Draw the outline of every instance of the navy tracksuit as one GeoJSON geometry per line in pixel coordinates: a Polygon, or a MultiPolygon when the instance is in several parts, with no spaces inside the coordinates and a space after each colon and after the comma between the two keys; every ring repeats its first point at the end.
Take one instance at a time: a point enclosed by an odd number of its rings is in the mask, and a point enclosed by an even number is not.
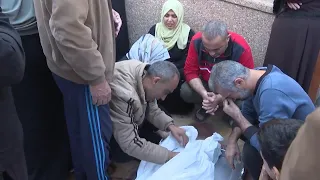
{"type": "Polygon", "coordinates": [[[109,159],[109,143],[112,133],[112,122],[110,118],[108,105],[96,106],[92,104],[92,99],[88,85],[78,84],[71,82],[54,74],[54,78],[63,95],[64,99],[65,116],[66,118],[70,142],[73,162],[76,180],[107,180],[108,178],[106,172],[109,159]]]}

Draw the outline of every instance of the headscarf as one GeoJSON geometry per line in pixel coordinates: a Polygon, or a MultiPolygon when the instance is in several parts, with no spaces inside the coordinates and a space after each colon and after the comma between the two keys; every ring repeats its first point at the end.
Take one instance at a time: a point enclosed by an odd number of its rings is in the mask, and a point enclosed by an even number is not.
{"type": "Polygon", "coordinates": [[[126,55],[126,56],[129,60],[132,59],[140,60],[142,62],[146,63],[151,64],[158,61],[162,61],[166,60],[170,58],[170,56],[162,41],[161,41],[150,34],[146,34],[139,38],[133,45],[130,50],[126,55]]]}
{"type": "Polygon", "coordinates": [[[177,0],[169,0],[164,3],[162,10],[161,17],[161,22],[156,24],[155,34],[155,38],[156,37],[164,41],[165,45],[169,51],[171,49],[175,46],[176,42],[178,47],[180,49],[185,49],[187,45],[190,28],[187,24],[183,23],[184,14],[184,10],[182,4],[177,0]],[[176,28],[171,30],[166,27],[164,23],[163,19],[166,13],[171,10],[174,11],[178,19],[176,28]]]}

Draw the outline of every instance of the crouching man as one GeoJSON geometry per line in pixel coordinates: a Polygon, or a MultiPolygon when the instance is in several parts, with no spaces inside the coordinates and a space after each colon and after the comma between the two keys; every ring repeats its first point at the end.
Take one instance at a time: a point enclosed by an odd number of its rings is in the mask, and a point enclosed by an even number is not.
{"type": "Polygon", "coordinates": [[[111,148],[111,154],[113,162],[126,162],[135,158],[141,160],[161,164],[165,163],[176,155],[176,153],[158,145],[161,137],[156,134],[157,130],[167,131],[171,131],[172,135],[183,145],[189,142],[184,130],[174,125],[172,118],[159,109],[156,100],[160,99],[164,100],[168,94],[172,93],[177,86],[179,82],[180,75],[178,70],[173,63],[165,61],[158,62],[148,65],[136,60],[118,62],[115,65],[115,70],[113,80],[111,84],[112,94],[112,99],[110,103],[111,114],[111,118],[113,122],[113,133],[114,139],[112,139],[110,144],[111,148]]]}
{"type": "MultiPolygon", "coordinates": [[[[240,155],[239,148],[237,142],[240,136],[245,142],[242,153],[242,157],[245,168],[254,179],[259,179],[263,161],[260,155],[260,145],[257,136],[257,132],[263,124],[273,119],[293,119],[304,120],[315,108],[313,103],[306,93],[298,83],[275,66],[271,65],[254,69],[249,69],[237,62],[225,60],[213,66],[210,77],[209,83],[209,87],[212,92],[221,95],[219,101],[223,100],[223,111],[227,114],[234,120],[235,124],[228,139],[228,144],[226,150],[226,157],[230,165],[233,167],[233,160],[240,155]],[[243,104],[241,110],[233,101],[238,99],[243,100],[243,104]]],[[[213,104],[211,110],[216,108],[216,104],[213,104]]],[[[208,112],[210,108],[205,107],[208,112]]]]}

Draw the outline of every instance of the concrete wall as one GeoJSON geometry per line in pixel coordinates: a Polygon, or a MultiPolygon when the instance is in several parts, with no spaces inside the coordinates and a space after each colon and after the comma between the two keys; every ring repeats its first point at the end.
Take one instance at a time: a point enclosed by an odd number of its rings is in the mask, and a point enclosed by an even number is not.
{"type": "MultiPolygon", "coordinates": [[[[191,28],[198,32],[206,22],[212,19],[219,19],[225,21],[228,25],[230,30],[242,34],[251,46],[256,66],[262,65],[268,43],[272,23],[274,16],[271,14],[272,10],[272,0],[179,0],[183,3],[185,11],[185,23],[191,26],[191,28]]],[[[161,7],[165,0],[126,0],[126,7],[130,41],[131,43],[135,42],[140,36],[148,32],[149,28],[160,20],[161,7]]]]}

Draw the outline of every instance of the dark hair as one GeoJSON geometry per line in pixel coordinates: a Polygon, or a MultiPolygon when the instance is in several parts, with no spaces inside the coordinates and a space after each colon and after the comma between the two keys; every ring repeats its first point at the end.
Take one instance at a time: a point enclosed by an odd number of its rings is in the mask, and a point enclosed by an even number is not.
{"type": "Polygon", "coordinates": [[[151,76],[155,76],[160,77],[162,81],[168,81],[172,79],[176,74],[180,80],[180,75],[179,71],[176,66],[172,63],[168,61],[158,61],[152,64],[151,64],[147,70],[147,75],[151,76]]]}
{"type": "Polygon", "coordinates": [[[261,148],[261,152],[263,157],[267,163],[270,168],[276,167],[280,171],[286,153],[290,145],[294,139],[299,129],[304,122],[300,120],[292,119],[274,119],[267,122],[262,125],[258,132],[258,140],[261,148]]]}

